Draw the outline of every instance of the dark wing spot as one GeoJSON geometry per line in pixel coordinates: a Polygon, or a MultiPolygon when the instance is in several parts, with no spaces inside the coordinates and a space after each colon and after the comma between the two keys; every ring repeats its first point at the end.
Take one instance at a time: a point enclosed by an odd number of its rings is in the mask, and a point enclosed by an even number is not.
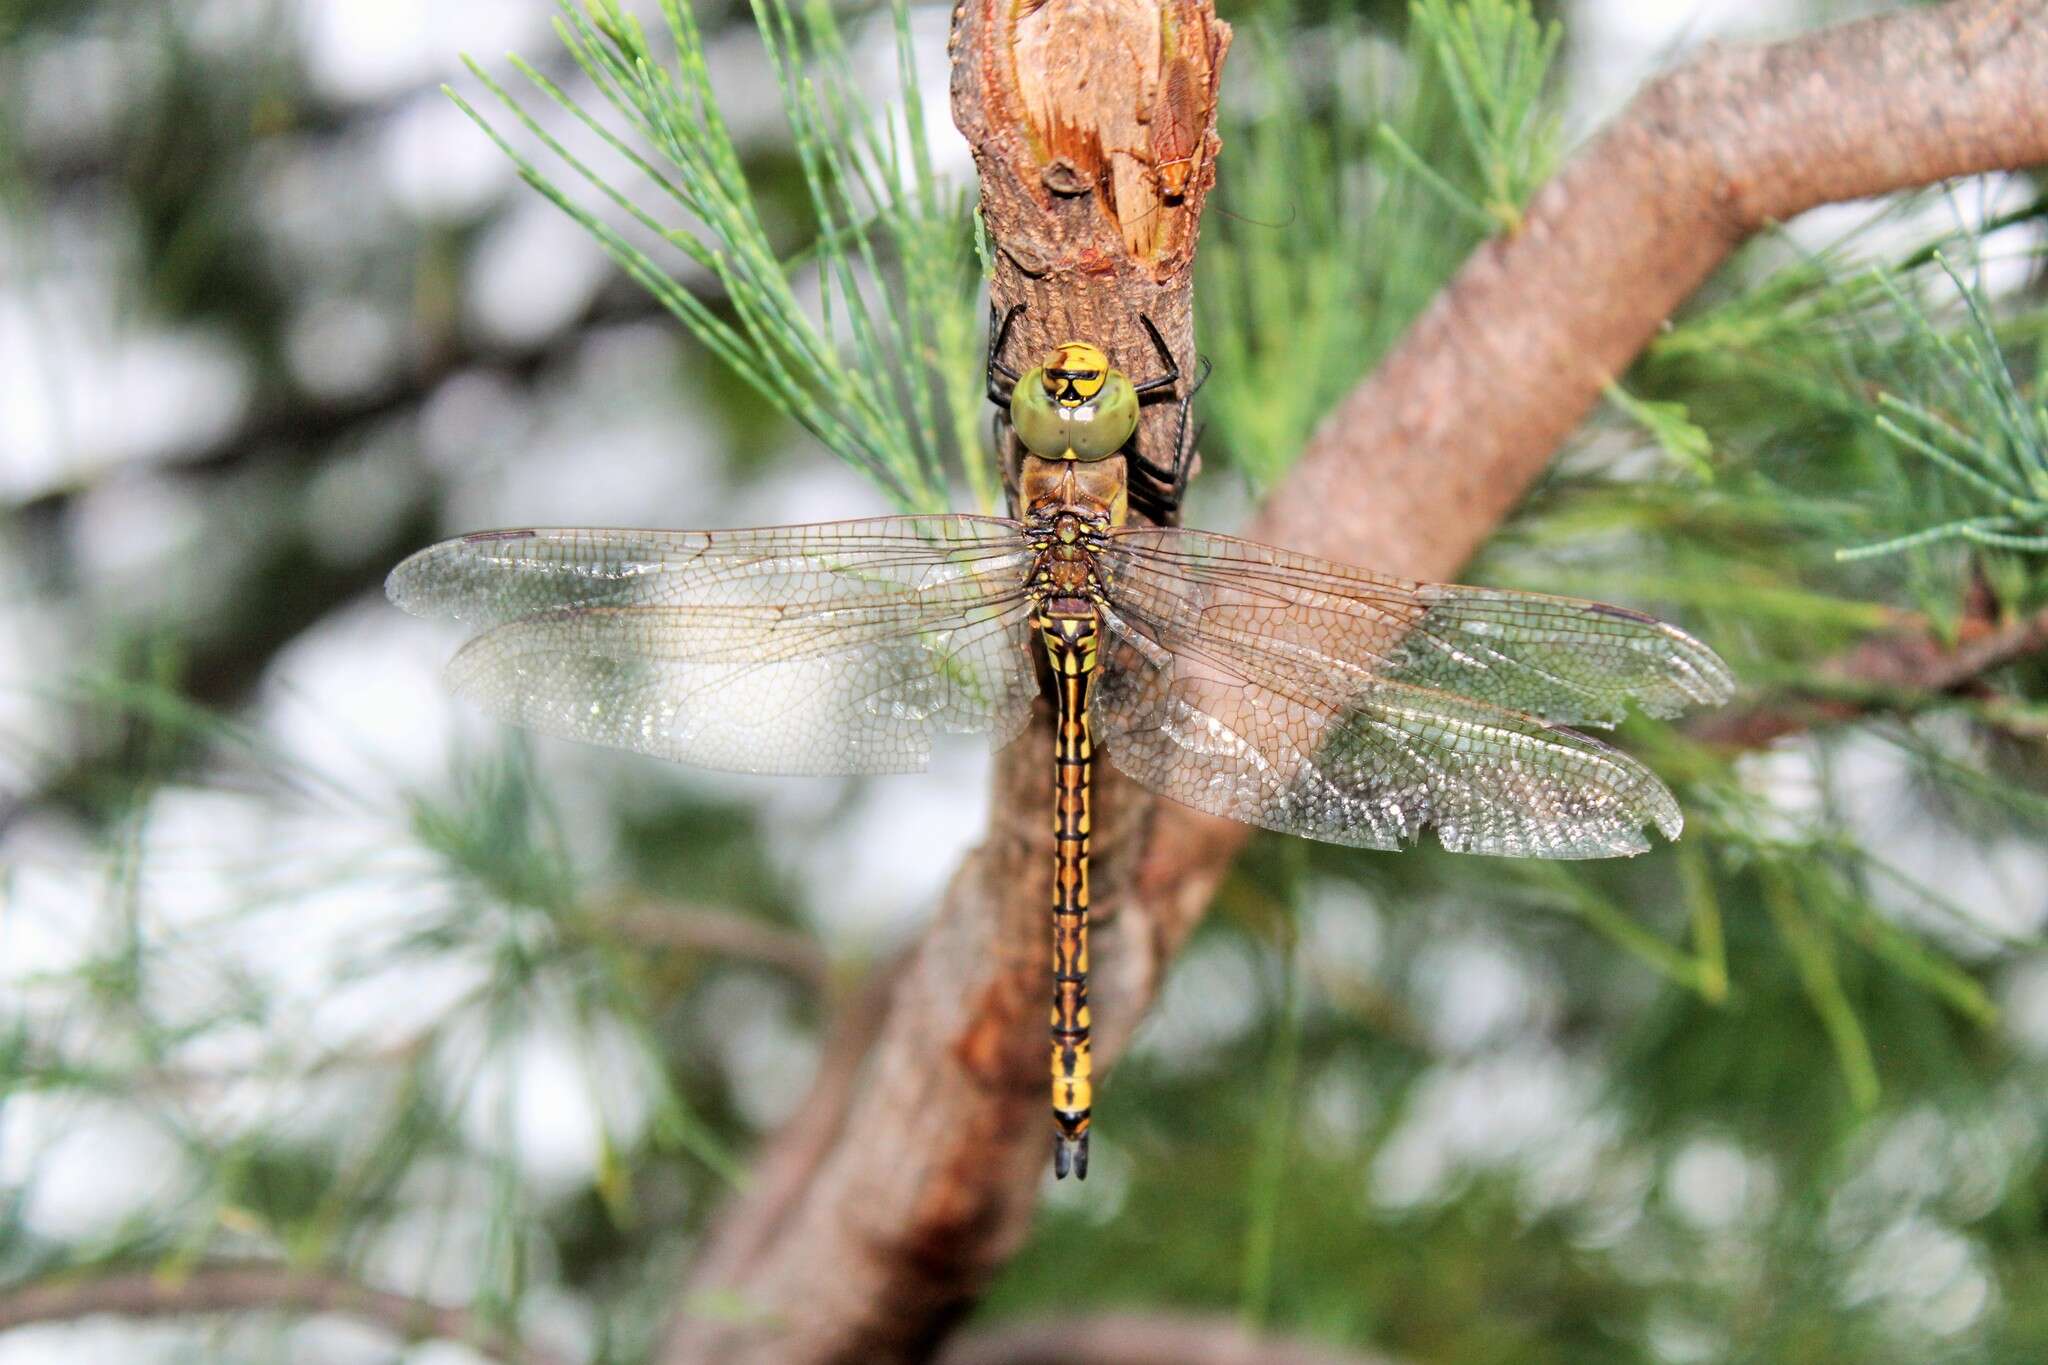
{"type": "Polygon", "coordinates": [[[1658,618],[1626,608],[1604,603],[1593,602],[1586,605],[1585,610],[1592,615],[1604,615],[1641,624],[1662,625],[1658,618]]]}

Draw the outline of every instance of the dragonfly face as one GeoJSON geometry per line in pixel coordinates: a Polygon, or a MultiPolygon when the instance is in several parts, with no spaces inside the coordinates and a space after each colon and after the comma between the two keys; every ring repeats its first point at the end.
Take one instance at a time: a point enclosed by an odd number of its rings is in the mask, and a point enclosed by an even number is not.
{"type": "Polygon", "coordinates": [[[1101,349],[1083,342],[1067,342],[1057,347],[1040,366],[1027,372],[1014,386],[1009,405],[1010,422],[1027,450],[1042,459],[1097,461],[1119,452],[1137,431],[1139,411],[1138,395],[1130,379],[1111,365],[1101,349]]]}
{"type": "MultiPolygon", "coordinates": [[[[1208,374],[1203,360],[1192,383],[1183,388],[1181,370],[1159,329],[1144,315],[1137,320],[1152,345],[1163,372],[1138,382],[1111,364],[1106,351],[1091,342],[1069,341],[1056,346],[1041,364],[1020,375],[1004,361],[1006,343],[1016,320],[1026,308],[1018,303],[992,326],[986,373],[988,399],[1002,411],[1028,459],[1075,468],[1115,462],[1119,467],[1113,499],[1120,506],[1134,506],[1157,525],[1175,521],[1194,457],[1188,418],[1193,397],[1208,374]],[[1170,450],[1148,453],[1139,435],[1140,407],[1147,402],[1177,400],[1181,411],[1170,450]]],[[[1040,496],[1022,487],[1030,478],[1028,469],[1018,480],[1018,505],[1027,509],[1039,504],[1040,496]]],[[[1039,470],[1038,483],[1049,477],[1039,470]]]]}

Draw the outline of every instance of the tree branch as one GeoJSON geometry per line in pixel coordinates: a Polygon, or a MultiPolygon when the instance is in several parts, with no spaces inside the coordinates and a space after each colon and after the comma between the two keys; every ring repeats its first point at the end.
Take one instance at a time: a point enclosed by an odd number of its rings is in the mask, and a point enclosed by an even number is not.
{"type": "Polygon", "coordinates": [[[507,1365],[566,1365],[561,1357],[520,1343],[479,1323],[474,1313],[368,1287],[338,1276],[264,1263],[209,1265],[183,1275],[137,1272],[84,1277],[55,1277],[0,1292],[0,1332],[27,1325],[105,1315],[149,1318],[268,1311],[344,1314],[380,1326],[407,1341],[432,1338],[463,1343],[507,1365]]]}
{"type": "MultiPolygon", "coordinates": [[[[662,317],[664,310],[646,291],[612,280],[575,320],[537,340],[507,344],[480,342],[450,333],[431,337],[412,361],[391,377],[370,389],[331,399],[313,399],[294,391],[260,395],[238,425],[204,444],[165,453],[160,466],[167,475],[192,479],[235,474],[257,464],[310,465],[326,457],[335,445],[416,410],[448,379],[470,370],[488,371],[521,388],[531,388],[542,376],[571,360],[597,330],[662,317]]],[[[52,520],[84,490],[64,486],[15,507],[16,515],[35,521],[52,520]]]]}
{"type": "Polygon", "coordinates": [[[1384,1359],[1298,1342],[1251,1335],[1237,1320],[1226,1317],[1182,1317],[1112,1315],[1009,1326],[970,1334],[954,1342],[939,1358],[942,1365],[1385,1365],[1384,1359]]]}
{"type": "MultiPolygon", "coordinates": [[[[660,1358],[667,1362],[874,1362],[925,1358],[1023,1237],[1051,1148],[1044,1068],[1051,805],[1050,718],[1044,706],[1025,735],[998,758],[992,834],[958,871],[896,990],[879,1039],[828,1149],[804,1151],[804,1183],[739,1200],[695,1268],[660,1358]],[[740,1301],[745,1315],[696,1316],[695,1304],[740,1301]]],[[[1033,8],[997,0],[967,0],[953,16],[953,111],[981,170],[981,212],[997,254],[990,296],[998,310],[1025,303],[1011,340],[1017,355],[1041,354],[1069,336],[1093,339],[1123,363],[1150,371],[1151,348],[1137,319],[1148,316],[1192,372],[1191,273],[1200,208],[1213,179],[1215,91],[1230,34],[1206,0],[1050,0],[1033,8]]],[[[1153,933],[1131,885],[1153,799],[1105,769],[1098,773],[1093,894],[1102,933],[1094,998],[1148,1000],[1173,942],[1153,933]]],[[[1140,1010],[1096,1006],[1098,1057],[1119,1050],[1140,1010]]],[[[1157,404],[1144,417],[1151,449],[1170,449],[1175,413],[1157,404]]],[[[776,1170],[796,1169],[777,1143],[776,1170]]]]}
{"type": "MultiPolygon", "coordinates": [[[[1672,309],[1757,227],[1822,203],[1920,185],[1949,176],[2048,162],[2048,35],[2037,0],[1966,0],[1850,24],[1772,47],[1710,50],[1651,85],[1532,202],[1521,231],[1483,246],[1382,367],[1337,408],[1253,526],[1257,538],[1423,579],[1449,577],[1510,510],[1561,443],[1672,309]]],[[[765,1243],[693,1276],[690,1290],[748,1304],[749,1320],[692,1321],[686,1298],[663,1361],[882,1361],[926,1358],[1022,1238],[1046,1162],[1042,1059],[1047,729],[1042,720],[999,760],[990,836],[958,871],[897,993],[860,1089],[834,1141],[765,1243]]],[[[1070,328],[1128,355],[1133,312],[1149,311],[1178,351],[1188,342],[1187,284],[1198,212],[1214,148],[1205,107],[1194,174],[1179,218],[1126,241],[1146,186],[1099,169],[1125,155],[1102,104],[1151,98],[1142,36],[1158,15],[1130,0],[1052,0],[1037,8],[967,0],[954,16],[955,113],[982,172],[985,217],[997,246],[994,298],[1031,304],[1027,350],[1070,328]],[[1061,65],[1063,56],[1117,51],[1128,56],[1085,74],[1061,65]],[[1072,116],[1048,131],[1044,109],[1072,116]]],[[[1097,806],[1096,1059],[1098,1076],[1114,1061],[1249,831],[1106,782],[1097,806]]],[[[1169,0],[1179,30],[1194,25],[1213,77],[1227,33],[1205,11],[1169,0]]]]}
{"type": "MultiPolygon", "coordinates": [[[[1192,278],[1200,210],[1214,179],[1216,92],[1231,35],[1207,0],[1051,0],[1030,6],[967,0],[955,11],[952,39],[954,118],[974,152],[980,179],[980,211],[995,253],[990,303],[999,314],[1024,304],[1008,345],[1010,355],[1036,358],[1068,338],[1090,339],[1131,373],[1149,377],[1159,365],[1139,318],[1150,317],[1187,374],[1193,372],[1192,278]]],[[[1148,404],[1139,438],[1150,451],[1172,451],[1178,415],[1175,404],[1148,404]]]]}
{"type": "Polygon", "coordinates": [[[1483,244],[1380,369],[1334,409],[1250,534],[1276,543],[1423,579],[1452,575],[1515,504],[1554,453],[1666,319],[1742,241],[1764,226],[1823,204],[1916,187],[1952,176],[2048,163],[2048,30],[2039,0],[1961,0],[1839,26],[1772,46],[1712,48],[1645,86],[1620,116],[1533,199],[1520,232],[1483,244]]]}
{"type": "Polygon", "coordinates": [[[1821,663],[1814,671],[1817,686],[1806,695],[1775,699],[1749,708],[1702,717],[1687,728],[1696,739],[1737,747],[1755,748],[1822,723],[1855,720],[1889,699],[1925,700],[1965,689],[1993,671],[2048,650],[2048,608],[1998,628],[1984,625],[1951,648],[1923,628],[1885,632],[1821,663]]]}
{"type": "Polygon", "coordinates": [[[799,931],[785,929],[755,917],[705,906],[669,904],[632,894],[591,914],[590,929],[639,947],[721,957],[751,963],[781,974],[823,996],[831,987],[832,970],[827,954],[815,939],[799,931]]]}

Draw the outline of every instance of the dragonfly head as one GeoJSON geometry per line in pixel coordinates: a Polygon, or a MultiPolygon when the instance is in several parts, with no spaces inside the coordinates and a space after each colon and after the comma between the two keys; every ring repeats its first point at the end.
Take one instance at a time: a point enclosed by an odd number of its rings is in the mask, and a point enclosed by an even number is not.
{"type": "Polygon", "coordinates": [[[1094,461],[1118,452],[1136,431],[1139,400],[1129,379],[1110,364],[1103,350],[1086,342],[1070,341],[1056,347],[1041,365],[1024,375],[1016,385],[1010,403],[1011,424],[1028,450],[1044,459],[1094,461]]]}
{"type": "Polygon", "coordinates": [[[1040,385],[1048,397],[1061,407],[1070,409],[1085,404],[1100,392],[1111,371],[1107,356],[1102,350],[1088,343],[1069,341],[1055,348],[1038,371],[1040,385]]]}

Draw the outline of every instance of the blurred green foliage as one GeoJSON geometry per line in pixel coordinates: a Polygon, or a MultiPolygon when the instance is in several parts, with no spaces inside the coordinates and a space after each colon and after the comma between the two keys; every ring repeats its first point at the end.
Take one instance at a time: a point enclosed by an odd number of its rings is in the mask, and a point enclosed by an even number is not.
{"type": "MultiPolygon", "coordinates": [[[[2048,955],[2042,944],[2048,666],[2025,654],[1943,694],[1845,680],[1834,661],[1885,631],[1978,640],[2048,606],[2041,545],[2045,205],[2031,184],[1995,181],[1891,201],[1826,245],[1801,229],[1754,242],[1660,335],[1470,574],[1475,580],[1618,599],[1677,619],[1730,657],[1766,736],[1636,721],[1620,737],[1674,785],[1690,820],[1683,843],[1625,863],[1558,866],[1255,843],[1101,1098],[1101,1145],[1089,1183],[1057,1189],[984,1317],[1121,1307],[1227,1309],[1264,1328],[1443,1365],[1612,1361],[2013,1362],[2048,1358],[2048,955]]],[[[180,554],[232,569],[235,591],[181,616],[110,606],[73,531],[114,474],[87,474],[12,507],[0,535],[33,600],[79,621],[90,666],[37,688],[65,724],[4,737],[33,780],[0,804],[0,933],[60,908],[69,960],[11,980],[0,1049],[0,1281],[261,1255],[416,1289],[456,1263],[484,1320],[531,1332],[567,1302],[596,1361],[641,1360],[697,1238],[781,1107],[762,1076],[811,1047],[885,937],[824,925],[835,965],[816,980],[740,953],[642,938],[610,911],[621,890],[797,936],[819,929],[762,800],[654,781],[643,768],[539,777],[522,747],[457,754],[439,781],[394,789],[306,765],[239,705],[290,645],[374,593],[381,568],[441,523],[451,480],[424,454],[416,412],[473,363],[543,395],[588,333],[643,315],[606,303],[525,351],[418,362],[427,379],[341,402],[306,392],[285,360],[295,284],[258,209],[261,169],[377,117],[308,89],[282,28],[230,60],[186,40],[188,11],[110,3],[15,9],[9,75],[91,26],[162,55],[161,78],[78,154],[5,140],[13,229],[50,221],[83,182],[138,224],[120,291],[137,318],[220,321],[249,362],[256,428],[160,475],[218,518],[180,554]],[[162,1142],[170,1192],[106,1228],[53,1236],[29,1130],[134,1121],[162,1142]],[[301,507],[318,477],[388,447],[401,496],[334,553],[301,507]],[[503,1137],[568,1090],[600,1117],[585,1168],[540,1180],[503,1137]],[[413,1027],[358,1050],[315,1045],[314,1014],[376,986],[429,1002],[413,1027]],[[195,869],[177,835],[194,821],[243,828],[247,857],[195,869]],[[312,927],[339,905],[355,929],[335,944],[312,927]],[[259,960],[281,943],[301,975],[259,960]]],[[[755,443],[725,460],[756,476],[771,434],[792,418],[908,506],[929,506],[956,475],[989,495],[968,431],[980,421],[978,320],[961,189],[931,182],[902,9],[855,16],[764,3],[748,15],[669,8],[652,34],[609,3],[564,18],[576,62],[528,68],[543,98],[499,128],[553,195],[527,135],[571,148],[555,112],[602,112],[660,212],[598,173],[572,211],[760,400],[694,361],[672,369],[694,413],[755,443]],[[789,143],[727,135],[706,44],[765,27],[789,143]],[[892,106],[847,83],[862,39],[886,51],[892,106]]],[[[1199,298],[1215,478],[1270,485],[1333,400],[1386,350],[1480,239],[1505,229],[1561,150],[1556,113],[1577,78],[1551,24],[1508,0],[1320,8],[1253,14],[1231,61],[1216,216],[1205,227],[1199,298]]],[[[448,306],[499,204],[450,225],[388,225],[381,246],[436,354],[468,345],[448,306]]],[[[161,1358],[276,1360],[290,1326],[204,1326],[161,1358]]],[[[848,786],[812,828],[855,821],[904,787],[848,786]]]]}
{"type": "Polygon", "coordinates": [[[838,18],[822,1],[759,0],[752,13],[768,49],[813,217],[804,247],[786,259],[777,250],[719,106],[702,34],[682,0],[662,0],[668,46],[658,51],[638,18],[612,0],[563,4],[557,30],[572,55],[640,145],[629,143],[534,66],[514,60],[537,91],[569,110],[684,217],[641,208],[630,193],[564,146],[473,61],[471,71],[548,151],[654,237],[715,278],[736,319],[730,320],[604,217],[582,206],[456,95],[521,169],[522,176],[596,236],[614,260],[768,402],[879,484],[903,511],[945,511],[949,456],[985,510],[993,510],[997,486],[985,460],[973,458],[983,399],[972,357],[977,326],[966,202],[957,188],[941,189],[930,157],[905,5],[893,7],[899,103],[877,110],[856,80],[838,18]],[[800,298],[800,280],[823,286],[815,319],[800,298]]]}
{"type": "Polygon", "coordinates": [[[1434,0],[1415,5],[1401,46],[1359,16],[1334,16],[1324,27],[1328,40],[1302,44],[1288,6],[1253,15],[1232,59],[1238,104],[1226,111],[1234,153],[1198,260],[1201,342],[1217,364],[1205,393],[1206,449],[1262,488],[1281,477],[1336,399],[1388,350],[1476,244],[1497,226],[1510,226],[1557,156],[1559,131],[1542,93],[1562,29],[1541,23],[1526,4],[1451,5],[1434,0]]]}

